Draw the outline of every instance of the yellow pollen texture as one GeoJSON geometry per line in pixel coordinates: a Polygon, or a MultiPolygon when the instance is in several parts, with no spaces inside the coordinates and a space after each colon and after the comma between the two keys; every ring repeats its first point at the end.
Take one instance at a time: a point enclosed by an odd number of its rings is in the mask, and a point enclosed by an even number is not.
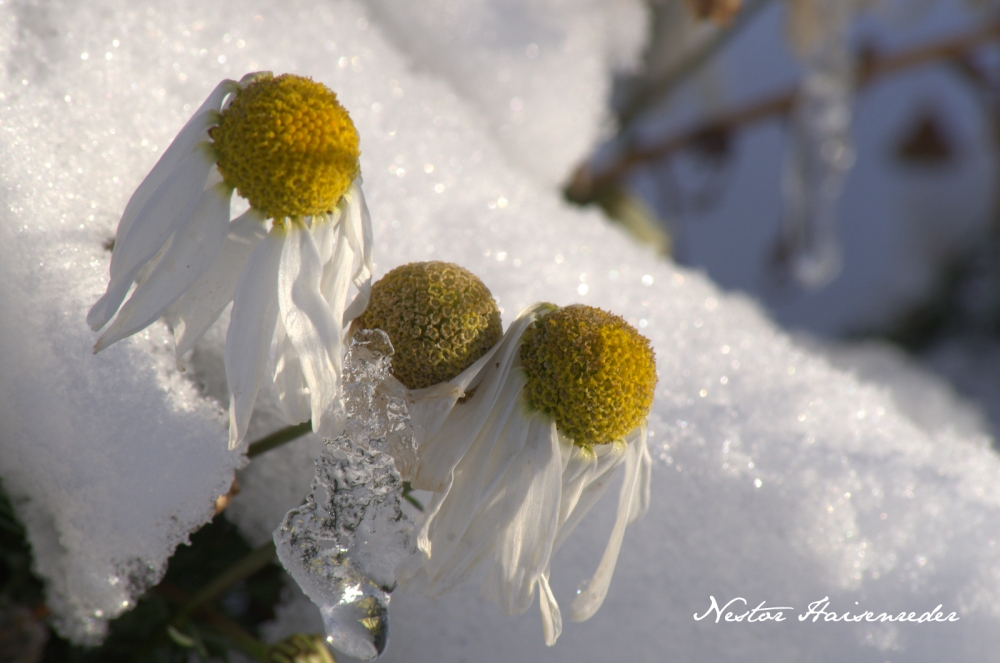
{"type": "Polygon", "coordinates": [[[573,304],[551,313],[526,332],[521,348],[521,360],[527,379],[524,393],[529,405],[554,417],[559,430],[581,447],[613,442],[622,438],[647,418],[652,405],[656,382],[655,357],[649,342],[622,318],[597,308],[573,304]]]}
{"type": "Polygon", "coordinates": [[[460,266],[444,262],[432,261],[412,263],[395,268],[373,285],[368,308],[360,319],[363,328],[379,328],[387,333],[395,350],[392,360],[392,371],[395,377],[410,390],[428,387],[454,378],[485,354],[501,338],[502,330],[499,310],[490,292],[478,277],[460,266]]]}
{"type": "Polygon", "coordinates": [[[303,77],[288,74],[277,77],[264,76],[251,83],[236,95],[231,104],[222,112],[220,122],[210,133],[218,159],[217,165],[224,179],[256,209],[273,218],[316,215],[332,211],[359,173],[359,138],[347,111],[339,104],[335,94],[323,85],[303,77]]]}

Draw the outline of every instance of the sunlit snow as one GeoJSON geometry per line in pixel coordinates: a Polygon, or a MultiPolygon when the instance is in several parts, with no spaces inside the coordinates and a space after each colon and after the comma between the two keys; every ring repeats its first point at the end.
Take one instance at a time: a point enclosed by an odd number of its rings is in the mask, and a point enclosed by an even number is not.
{"type": "MultiPolygon", "coordinates": [[[[160,574],[173,548],[211,515],[214,498],[227,490],[240,459],[226,451],[221,352],[225,326],[217,326],[194,351],[187,374],[178,374],[161,324],[94,357],[84,314],[106,287],[110,239],[127,198],[190,114],[220,79],[263,69],[313,76],[335,90],[361,134],[362,170],[376,233],[376,278],[401,262],[432,259],[454,260],[477,273],[497,297],[507,324],[532,301],[584,302],[620,313],[650,338],[656,350],[660,380],[650,424],[654,467],[651,512],[627,531],[612,586],[600,613],[584,624],[569,623],[556,647],[545,648],[537,616],[506,617],[469,588],[440,600],[394,593],[391,636],[384,660],[557,660],[982,661],[995,659],[1000,641],[1000,463],[976,425],[948,426],[949,407],[938,407],[942,420],[916,423],[897,408],[894,392],[833,368],[825,357],[796,345],[748,300],[724,294],[701,274],[678,268],[631,242],[597,212],[567,207],[554,187],[600,132],[599,102],[625,49],[609,18],[623,3],[480,0],[468,3],[472,33],[450,38],[438,25],[402,20],[420,7],[429,14],[448,12],[445,2],[280,2],[4,2],[0,4],[0,141],[4,207],[0,211],[0,475],[27,529],[60,631],[78,641],[98,639],[105,619],[122,611],[160,574]],[[837,612],[957,611],[959,622],[925,624],[812,624],[794,617],[825,596],[837,612]],[[710,598],[795,607],[786,623],[736,624],[692,619],[710,606],[710,598]],[[512,42],[489,40],[492,20],[505,20],[512,42]]],[[[240,475],[244,489],[227,512],[250,540],[262,543],[308,492],[320,442],[311,436],[254,460],[240,475]]],[[[566,603],[595,567],[613,521],[613,499],[597,507],[552,561],[555,598],[566,603]]],[[[269,635],[322,627],[317,609],[292,590],[269,635]]],[[[272,397],[264,396],[248,439],[281,426],[272,397]]]]}

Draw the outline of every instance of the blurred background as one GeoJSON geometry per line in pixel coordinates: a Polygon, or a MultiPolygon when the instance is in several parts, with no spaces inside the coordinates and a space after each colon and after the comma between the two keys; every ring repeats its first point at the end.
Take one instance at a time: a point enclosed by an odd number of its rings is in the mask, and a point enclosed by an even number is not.
{"type": "Polygon", "coordinates": [[[953,0],[649,0],[653,31],[640,68],[617,79],[611,104],[616,121],[600,148],[568,178],[565,197],[582,205],[596,205],[678,263],[702,269],[723,288],[747,293],[762,302],[779,323],[808,343],[808,336],[851,342],[851,349],[833,355],[860,353],[871,344],[890,343],[948,379],[959,392],[978,402],[1000,433],[1000,262],[997,154],[1000,147],[1000,85],[997,42],[1000,32],[996,3],[953,0]]]}
{"type": "MultiPolygon", "coordinates": [[[[523,147],[537,137],[529,131],[512,135],[528,170],[545,186],[558,178],[567,202],[601,210],[639,241],[651,245],[666,259],[703,271],[720,286],[758,300],[796,339],[863,377],[894,382],[895,396],[905,398],[905,381],[926,385],[924,369],[940,374],[989,417],[995,440],[1000,432],[1000,203],[996,195],[1000,174],[1000,4],[983,0],[646,0],[647,20],[621,20],[621,33],[607,42],[644,46],[637,60],[625,54],[609,97],[559,98],[568,124],[588,125],[592,116],[606,115],[600,138],[587,150],[585,130],[565,152],[584,151],[576,167],[564,171],[565,154],[535,155],[523,147]]],[[[166,576],[131,610],[111,623],[110,635],[100,649],[83,649],[59,637],[43,621],[51,616],[27,539],[10,500],[0,490],[0,662],[250,660],[231,653],[235,643],[260,635],[282,597],[283,572],[266,558],[224,592],[205,617],[205,639],[167,630],[176,610],[221,575],[254,555],[254,548],[221,511],[240,488],[219,499],[220,515],[173,555],[166,576]]],[[[512,73],[500,67],[497,80],[478,74],[490,59],[458,61],[426,35],[454,37],[470,54],[491,25],[461,26],[459,17],[498,12],[508,32],[527,4],[446,0],[405,4],[372,0],[364,7],[376,23],[429,71],[450,77],[470,105],[481,101],[483,121],[506,142],[508,125],[544,126],[551,113],[533,109],[532,85],[557,87],[566,63],[530,42],[514,69],[517,97],[504,87],[512,73]]],[[[7,24],[17,26],[17,48],[10,47],[8,87],[17,90],[22,76],[42,78],[45,64],[63,37],[46,32],[50,7],[42,0],[6,3],[7,24]]],[[[546,21],[527,16],[515,41],[528,39],[546,21]]],[[[406,171],[395,162],[369,178],[397,181],[406,171]]],[[[934,413],[933,420],[957,421],[971,412],[955,401],[955,413],[934,413]]],[[[573,14],[558,2],[549,2],[541,18],[573,14]]],[[[316,661],[320,655],[303,645],[295,661],[316,661]]],[[[616,0],[607,4],[628,15],[637,4],[616,0]]],[[[919,396],[900,407],[919,419],[919,396]]],[[[369,25],[363,16],[355,24],[362,33],[369,25]]],[[[600,1],[568,0],[586,8],[600,1]]],[[[463,170],[452,158],[452,173],[463,170]]]]}

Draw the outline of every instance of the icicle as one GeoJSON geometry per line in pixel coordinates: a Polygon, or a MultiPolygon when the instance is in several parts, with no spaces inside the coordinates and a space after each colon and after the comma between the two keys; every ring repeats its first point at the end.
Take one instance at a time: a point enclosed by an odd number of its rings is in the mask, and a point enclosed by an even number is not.
{"type": "Polygon", "coordinates": [[[785,207],[777,258],[791,273],[796,282],[807,288],[818,288],[830,282],[841,272],[842,258],[837,229],[837,205],[846,176],[855,159],[850,130],[854,86],[855,62],[847,40],[847,30],[856,10],[853,0],[798,0],[791,4],[792,38],[801,54],[806,69],[798,101],[791,120],[791,138],[785,168],[785,207]]]}
{"type": "Polygon", "coordinates": [[[274,535],[279,558],[292,577],[321,610],[329,645],[351,656],[367,660],[377,658],[386,646],[388,635],[388,606],[398,562],[414,550],[412,540],[413,523],[401,509],[402,483],[388,450],[414,447],[404,402],[376,392],[376,388],[388,374],[392,347],[387,336],[381,330],[364,330],[354,335],[345,362],[345,402],[349,418],[345,430],[337,439],[328,442],[316,464],[316,470],[310,493],[303,506],[290,510],[274,535]]]}

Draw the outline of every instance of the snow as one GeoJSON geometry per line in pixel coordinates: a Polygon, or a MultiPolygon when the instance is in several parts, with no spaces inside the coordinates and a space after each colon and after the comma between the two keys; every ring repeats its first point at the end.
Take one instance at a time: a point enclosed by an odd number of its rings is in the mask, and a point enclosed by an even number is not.
{"type": "MultiPolygon", "coordinates": [[[[187,374],[178,374],[161,324],[94,357],[84,316],[106,285],[109,238],[128,197],[193,109],[220,79],[260,69],[311,75],[333,88],[359,127],[365,185],[376,235],[376,278],[404,261],[453,260],[475,271],[497,297],[507,324],[532,301],[581,302],[610,309],[634,323],[654,343],[660,379],[650,425],[654,464],[651,512],[628,530],[606,603],[590,622],[568,625],[556,647],[545,648],[537,613],[512,619],[475,595],[477,583],[440,601],[394,592],[386,660],[560,660],[995,661],[1000,632],[999,461],[973,415],[949,427],[950,408],[929,409],[918,425],[907,415],[898,390],[864,381],[790,340],[747,298],[723,293],[701,273],[677,267],[634,245],[594,211],[567,207],[553,186],[601,132],[598,103],[626,43],[609,25],[622,3],[433,2],[250,2],[228,5],[178,0],[143,3],[99,1],[0,4],[2,182],[0,288],[0,476],[25,524],[61,630],[78,641],[98,638],[104,622],[158,577],[172,549],[207,518],[241,460],[226,451],[221,360],[227,315],[195,349],[187,374]],[[827,595],[836,611],[957,611],[960,621],[940,624],[812,624],[794,617],[827,595]],[[691,619],[709,607],[709,596],[796,608],[783,623],[733,624],[691,619]],[[510,43],[465,34],[445,41],[449,16],[501,26],[510,43]],[[512,118],[507,94],[521,98],[524,123],[502,132],[512,118]],[[510,86],[498,91],[486,81],[510,66],[510,86]],[[538,44],[541,63],[514,55],[538,44]],[[409,20],[425,12],[441,22],[409,20]]],[[[227,512],[251,541],[262,543],[308,492],[321,441],[310,437],[259,457],[239,474],[243,489],[227,512]]],[[[552,561],[553,591],[562,604],[593,571],[613,521],[614,500],[604,499],[552,561]]],[[[292,588],[269,636],[322,626],[318,611],[292,588]]],[[[263,395],[248,438],[253,439],[281,425],[273,395],[263,395]]]]}

